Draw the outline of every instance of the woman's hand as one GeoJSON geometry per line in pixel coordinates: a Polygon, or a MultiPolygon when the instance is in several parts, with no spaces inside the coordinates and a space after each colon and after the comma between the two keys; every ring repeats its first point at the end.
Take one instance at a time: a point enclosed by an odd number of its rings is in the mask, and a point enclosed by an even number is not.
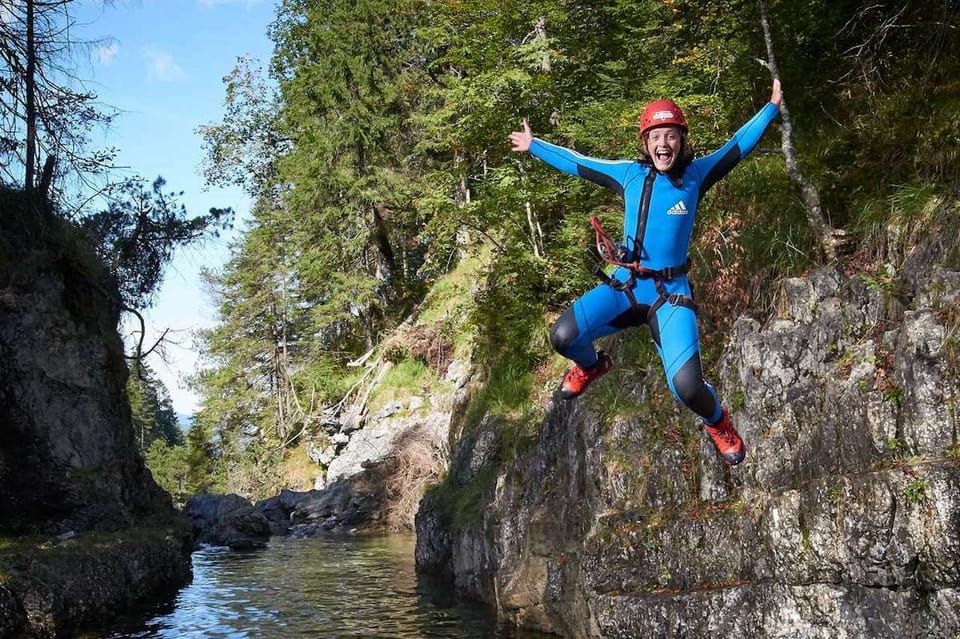
{"type": "Polygon", "coordinates": [[[523,130],[521,131],[510,132],[509,137],[512,151],[521,152],[529,151],[533,139],[533,135],[526,118],[522,120],[523,130]]]}
{"type": "Polygon", "coordinates": [[[779,108],[781,104],[782,100],[782,95],[781,84],[779,79],[775,78],[773,81],[772,92],[771,96],[770,101],[774,104],[779,108]]]}

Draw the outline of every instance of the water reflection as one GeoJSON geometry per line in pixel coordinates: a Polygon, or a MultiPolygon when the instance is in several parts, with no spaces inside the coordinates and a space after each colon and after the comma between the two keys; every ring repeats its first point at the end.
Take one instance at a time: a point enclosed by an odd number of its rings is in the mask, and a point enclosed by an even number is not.
{"type": "Polygon", "coordinates": [[[175,600],[164,602],[137,618],[121,620],[107,636],[111,639],[144,638],[327,638],[372,637],[406,639],[466,638],[471,639],[538,639],[550,636],[497,625],[487,609],[451,596],[451,584],[417,576],[413,562],[413,536],[381,536],[302,539],[274,538],[266,550],[246,552],[210,548],[193,554],[194,581],[178,593],[175,600]]]}

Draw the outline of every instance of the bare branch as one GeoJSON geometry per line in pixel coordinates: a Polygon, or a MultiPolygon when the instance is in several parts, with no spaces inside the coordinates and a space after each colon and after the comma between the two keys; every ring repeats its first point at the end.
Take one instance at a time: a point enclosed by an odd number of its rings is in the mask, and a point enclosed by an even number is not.
{"type": "Polygon", "coordinates": [[[121,305],[123,310],[132,314],[138,319],[140,326],[140,335],[134,355],[123,355],[127,359],[139,361],[144,359],[157,349],[165,339],[170,330],[169,328],[166,328],[161,335],[151,347],[145,353],[142,349],[145,336],[145,321],[142,315],[135,309],[125,305],[121,305]]]}

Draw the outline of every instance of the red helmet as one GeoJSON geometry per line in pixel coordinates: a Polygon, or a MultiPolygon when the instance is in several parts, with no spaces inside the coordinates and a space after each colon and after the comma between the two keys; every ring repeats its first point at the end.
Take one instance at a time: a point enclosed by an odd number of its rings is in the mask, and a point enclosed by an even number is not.
{"type": "Polygon", "coordinates": [[[641,137],[649,130],[656,127],[667,125],[675,125],[680,127],[686,132],[688,128],[685,118],[680,108],[671,100],[663,99],[653,101],[646,106],[640,117],[640,135],[641,137]]]}

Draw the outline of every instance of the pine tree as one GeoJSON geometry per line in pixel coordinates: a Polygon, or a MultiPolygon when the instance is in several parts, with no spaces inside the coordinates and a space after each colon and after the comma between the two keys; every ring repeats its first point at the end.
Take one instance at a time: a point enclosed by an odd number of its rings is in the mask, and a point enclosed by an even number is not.
{"type": "Polygon", "coordinates": [[[127,383],[127,391],[131,407],[134,429],[141,451],[148,450],[154,441],[159,441],[168,446],[174,446],[182,444],[184,440],[174,408],[167,388],[147,363],[141,360],[133,360],[127,383]]]}
{"type": "MultiPolygon", "coordinates": [[[[416,132],[412,116],[425,80],[420,71],[415,28],[420,21],[417,2],[409,0],[327,0],[317,3],[287,2],[280,24],[289,25],[285,31],[278,30],[276,64],[283,103],[283,133],[291,142],[291,151],[280,160],[281,181],[290,187],[283,194],[283,205],[298,217],[298,273],[305,298],[315,305],[316,328],[336,343],[344,335],[344,321],[357,325],[353,318],[360,317],[361,338],[367,347],[375,342],[380,330],[409,309],[408,288],[417,289],[416,275],[421,259],[414,239],[419,228],[414,200],[417,164],[412,155],[416,132]]],[[[340,342],[349,349],[353,344],[340,342]]]]}
{"type": "Polygon", "coordinates": [[[0,4],[0,161],[0,172],[8,183],[21,183],[28,192],[39,187],[44,196],[51,184],[55,166],[59,164],[59,175],[69,172],[82,179],[106,171],[113,157],[113,149],[95,150],[90,148],[90,133],[96,126],[108,126],[115,114],[98,103],[96,94],[86,88],[77,73],[74,56],[86,45],[71,38],[73,20],[70,10],[74,0],[24,0],[0,4]],[[15,175],[16,170],[24,170],[22,175],[15,175]]]}

